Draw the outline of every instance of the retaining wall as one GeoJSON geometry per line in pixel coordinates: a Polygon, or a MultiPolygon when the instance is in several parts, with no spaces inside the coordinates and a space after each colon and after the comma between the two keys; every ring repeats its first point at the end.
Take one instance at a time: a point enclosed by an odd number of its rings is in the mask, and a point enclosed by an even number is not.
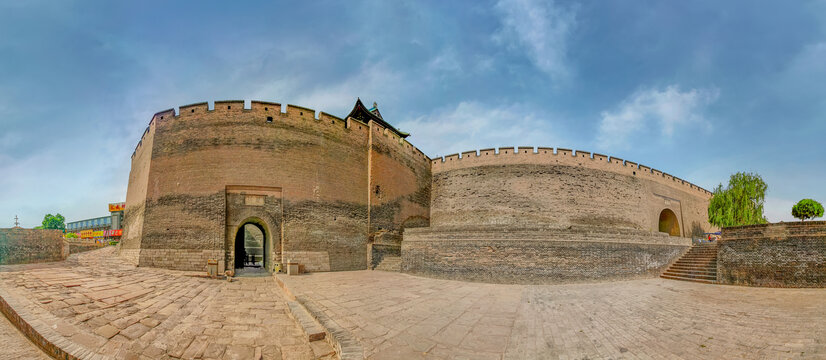
{"type": "Polygon", "coordinates": [[[574,226],[562,228],[547,227],[510,229],[499,227],[464,227],[407,229],[402,245],[402,271],[423,276],[448,279],[497,283],[526,284],[547,284],[632,279],[658,276],[673,261],[683,254],[690,247],[690,239],[629,229],[604,228],[589,226],[574,226]]]}
{"type": "Polygon", "coordinates": [[[772,287],[826,287],[826,221],[813,221],[769,224],[723,228],[718,251],[718,282],[724,284],[772,287]]]}
{"type": "Polygon", "coordinates": [[[6,229],[0,229],[0,265],[20,264],[44,262],[60,261],[64,260],[64,242],[62,236],[62,231],[58,230],[31,229],[15,228],[8,228],[6,229]]]}

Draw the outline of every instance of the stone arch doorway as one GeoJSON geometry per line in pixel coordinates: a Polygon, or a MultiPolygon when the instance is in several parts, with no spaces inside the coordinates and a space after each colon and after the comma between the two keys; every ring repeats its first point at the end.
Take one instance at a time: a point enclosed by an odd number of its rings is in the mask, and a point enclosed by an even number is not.
{"type": "Polygon", "coordinates": [[[237,275],[248,274],[248,275],[261,274],[267,274],[272,268],[272,261],[273,251],[272,247],[273,240],[271,232],[266,224],[261,220],[256,218],[252,218],[243,221],[235,230],[234,244],[232,253],[233,255],[233,266],[237,275]]]}
{"type": "Polygon", "coordinates": [[[252,268],[265,268],[264,264],[267,262],[267,253],[265,250],[267,242],[266,232],[263,226],[252,222],[248,222],[241,225],[236,233],[235,240],[235,269],[252,268]]]}
{"type": "Polygon", "coordinates": [[[678,219],[676,215],[672,210],[668,209],[663,209],[660,214],[659,219],[659,231],[667,233],[671,236],[681,236],[680,228],[678,219]]]}

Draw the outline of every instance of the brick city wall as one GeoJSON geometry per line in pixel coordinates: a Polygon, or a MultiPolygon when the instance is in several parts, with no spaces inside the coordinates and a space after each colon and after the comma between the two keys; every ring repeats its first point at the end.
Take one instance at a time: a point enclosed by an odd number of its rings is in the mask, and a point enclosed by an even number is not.
{"type": "MultiPolygon", "coordinates": [[[[376,227],[398,229],[410,218],[427,218],[429,193],[429,158],[405,141],[386,134],[383,128],[372,122],[366,124],[353,119],[344,120],[325,113],[293,105],[282,106],[276,103],[252,101],[246,109],[244,101],[215,101],[213,110],[204,102],[156,113],[133,156],[133,165],[127,197],[124,239],[120,254],[134,259],[130,249],[141,249],[138,256],[140,265],[197,270],[202,266],[179,264],[166,252],[145,250],[177,250],[176,254],[189,258],[206,251],[224,251],[222,258],[230,265],[232,254],[230,229],[236,225],[227,222],[229,216],[226,189],[233,186],[253,186],[282,189],[281,214],[270,227],[281,243],[273,250],[285,260],[288,254],[303,259],[308,270],[351,270],[367,268],[367,244],[370,234],[370,185],[371,177],[381,189],[375,199],[376,227]],[[379,139],[371,145],[371,128],[375,130],[379,139]],[[371,166],[371,156],[377,161],[371,166]]],[[[269,215],[261,213],[261,220],[269,215]]]]}
{"type": "Polygon", "coordinates": [[[43,262],[62,261],[64,258],[64,244],[62,236],[62,231],[58,230],[31,229],[15,228],[8,228],[6,229],[0,229],[0,265],[35,263],[43,262]]]}
{"type": "Polygon", "coordinates": [[[377,235],[388,237],[400,236],[404,227],[426,226],[429,221],[429,214],[432,181],[430,159],[419,150],[391,131],[371,122],[369,164],[370,162],[370,185],[368,190],[370,198],[370,234],[372,240],[377,235]]]}
{"type": "Polygon", "coordinates": [[[145,208],[154,138],[156,128],[154,120],[145,130],[132,156],[123,222],[123,232],[118,250],[121,256],[133,258],[137,261],[137,254],[126,255],[130,251],[140,249],[145,217],[145,208]]]}
{"type": "Polygon", "coordinates": [[[718,251],[718,283],[772,287],[826,287],[826,221],[781,223],[723,228],[718,251]]]}
{"type": "Polygon", "coordinates": [[[660,212],[668,208],[676,214],[683,238],[715,229],[707,222],[707,207],[711,194],[705,190],[685,181],[642,165],[599,154],[561,149],[520,147],[514,148],[487,149],[432,160],[433,181],[431,209],[431,226],[468,225],[484,225],[517,226],[534,224],[587,225],[622,227],[658,232],[660,212]]]}
{"type": "Polygon", "coordinates": [[[657,276],[674,260],[683,254],[690,246],[690,239],[663,236],[639,231],[589,227],[572,229],[562,228],[547,228],[525,229],[511,232],[504,229],[475,229],[467,227],[446,229],[413,229],[406,231],[402,247],[402,272],[438,278],[495,283],[547,284],[643,278],[657,276]]]}

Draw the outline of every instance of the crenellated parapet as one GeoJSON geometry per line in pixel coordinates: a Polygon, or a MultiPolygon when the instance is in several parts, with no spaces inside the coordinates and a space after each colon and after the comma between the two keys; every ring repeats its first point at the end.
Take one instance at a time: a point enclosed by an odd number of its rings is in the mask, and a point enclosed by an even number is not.
{"type": "MultiPolygon", "coordinates": [[[[370,128],[368,124],[354,118],[343,119],[328,113],[301,106],[289,104],[283,107],[281,103],[253,100],[221,100],[212,102],[202,102],[185,105],[161,111],[154,114],[132,154],[132,159],[141,150],[144,140],[157,123],[171,121],[184,121],[205,116],[222,115],[249,114],[249,117],[240,117],[246,121],[261,121],[269,123],[279,121],[312,121],[353,131],[362,132],[366,136],[370,128]]],[[[393,139],[393,143],[398,144],[398,148],[402,151],[408,152],[418,157],[429,160],[425,154],[405,139],[377,123],[373,123],[375,134],[393,139]]]]}
{"type": "Polygon", "coordinates": [[[489,148],[476,151],[468,151],[431,159],[431,170],[433,174],[451,170],[481,166],[492,165],[521,164],[554,165],[576,166],[613,172],[619,174],[637,177],[653,181],[687,191],[699,193],[706,197],[710,197],[713,193],[687,181],[653,168],[612,156],[580,150],[561,148],[543,147],[521,147],[511,147],[489,148]]]}

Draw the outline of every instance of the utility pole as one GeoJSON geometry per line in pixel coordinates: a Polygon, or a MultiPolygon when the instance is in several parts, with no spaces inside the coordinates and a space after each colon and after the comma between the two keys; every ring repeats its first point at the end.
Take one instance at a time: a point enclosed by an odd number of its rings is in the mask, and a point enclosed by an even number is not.
{"type": "Polygon", "coordinates": [[[19,227],[19,223],[18,219],[19,220],[17,215],[15,215],[15,223],[14,221],[15,227],[19,227]]]}

